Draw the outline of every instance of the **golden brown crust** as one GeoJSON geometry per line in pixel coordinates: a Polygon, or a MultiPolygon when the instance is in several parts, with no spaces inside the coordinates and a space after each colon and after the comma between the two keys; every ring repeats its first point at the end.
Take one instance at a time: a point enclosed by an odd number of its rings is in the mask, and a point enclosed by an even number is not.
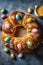
{"type": "Polygon", "coordinates": [[[16,28],[9,22],[8,18],[6,19],[5,19],[2,26],[2,30],[7,33],[11,33],[11,34],[15,32],[16,28]]]}
{"type": "Polygon", "coordinates": [[[22,12],[16,11],[12,13],[8,16],[9,17],[5,19],[2,26],[2,31],[3,29],[2,36],[2,40],[5,45],[6,46],[7,46],[12,49],[14,49],[19,52],[23,53],[32,51],[33,50],[38,47],[39,43],[40,38],[39,40],[40,34],[40,32],[39,25],[34,17],[30,15],[24,13],[22,12]],[[27,31],[27,32],[26,36],[22,37],[18,37],[20,38],[16,37],[15,36],[16,27],[18,27],[19,26],[23,26],[27,31]],[[8,43],[5,44],[4,39],[7,37],[11,37],[11,39],[9,43],[10,43],[11,41],[14,46],[11,47],[11,45],[10,47],[8,43]],[[18,14],[21,16],[21,21],[20,19],[19,24],[15,17],[17,13],[18,14]],[[31,45],[30,47],[26,44],[28,40],[31,41],[32,41],[33,45],[32,43],[32,47],[31,45]],[[32,33],[32,31],[35,27],[36,29],[37,27],[38,31],[37,33],[32,33]],[[27,21],[28,18],[32,18],[32,22],[28,24],[27,21]],[[18,49],[17,44],[19,44],[19,42],[22,46],[21,50],[18,49]],[[31,30],[31,32],[28,33],[28,30],[31,30]],[[6,26],[7,23],[8,26],[6,26]]]}
{"type": "Polygon", "coordinates": [[[22,21],[24,14],[25,13],[21,12],[16,11],[16,12],[11,13],[8,18],[9,18],[9,19],[12,25],[13,24],[15,26],[19,26],[19,25],[15,17],[17,13],[18,14],[21,16],[22,16],[20,21],[21,21],[22,24],[22,21]],[[13,21],[13,22],[12,23],[12,21],[13,21]],[[16,21],[16,22],[15,23],[15,21],[16,21]]]}

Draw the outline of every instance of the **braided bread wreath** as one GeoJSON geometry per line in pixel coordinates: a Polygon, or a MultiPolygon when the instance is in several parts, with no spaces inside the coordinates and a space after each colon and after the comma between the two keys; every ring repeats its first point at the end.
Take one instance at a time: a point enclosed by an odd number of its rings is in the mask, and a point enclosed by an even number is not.
{"type": "Polygon", "coordinates": [[[22,53],[26,53],[31,51],[38,47],[40,39],[39,36],[40,38],[40,28],[38,27],[40,27],[38,23],[34,17],[28,14],[22,12],[16,11],[14,12],[12,12],[4,21],[2,27],[2,31],[3,29],[2,34],[2,40],[5,46],[11,49],[15,49],[17,51],[22,53]]]}

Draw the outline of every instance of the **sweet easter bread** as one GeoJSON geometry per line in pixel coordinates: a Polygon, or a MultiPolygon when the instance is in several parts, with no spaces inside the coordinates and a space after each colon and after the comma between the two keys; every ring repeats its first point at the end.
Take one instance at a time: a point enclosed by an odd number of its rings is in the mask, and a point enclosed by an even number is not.
{"type": "Polygon", "coordinates": [[[32,16],[23,12],[15,11],[16,12],[12,12],[4,21],[2,27],[2,40],[5,46],[11,49],[13,49],[19,52],[24,53],[29,52],[33,50],[38,47],[40,40],[40,27],[36,19],[32,16]]]}

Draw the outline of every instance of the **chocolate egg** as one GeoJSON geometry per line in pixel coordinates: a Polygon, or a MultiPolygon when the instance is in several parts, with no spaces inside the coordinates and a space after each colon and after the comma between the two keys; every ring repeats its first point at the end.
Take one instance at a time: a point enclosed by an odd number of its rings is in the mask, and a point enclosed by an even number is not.
{"type": "Polygon", "coordinates": [[[6,14],[2,14],[1,17],[3,19],[5,19],[7,17],[6,14]]]}
{"type": "Polygon", "coordinates": [[[32,8],[28,8],[28,13],[32,13],[33,9],[32,11],[32,8]]]}
{"type": "Polygon", "coordinates": [[[32,18],[28,18],[27,21],[27,23],[31,23],[32,22],[32,18]]]}
{"type": "Polygon", "coordinates": [[[6,9],[2,9],[1,12],[1,13],[6,14],[7,12],[7,10],[6,9]]]}
{"type": "Polygon", "coordinates": [[[10,56],[13,60],[15,58],[15,54],[12,53],[10,56]]]}
{"type": "Polygon", "coordinates": [[[4,50],[4,52],[8,53],[9,51],[9,49],[7,48],[2,49],[4,50]]]}
{"type": "Polygon", "coordinates": [[[33,28],[32,31],[32,33],[38,33],[38,29],[37,28],[33,28]]]}
{"type": "Polygon", "coordinates": [[[6,37],[4,40],[4,42],[9,42],[10,41],[10,37],[6,37]]]}
{"type": "Polygon", "coordinates": [[[22,52],[21,54],[20,52],[18,55],[18,58],[22,58],[23,56],[22,52]]]}
{"type": "Polygon", "coordinates": [[[22,44],[20,42],[18,45],[17,43],[17,48],[20,50],[22,50],[22,44]]]}
{"type": "Polygon", "coordinates": [[[18,14],[16,14],[16,20],[20,20],[21,18],[22,17],[18,14]]]}
{"type": "Polygon", "coordinates": [[[27,44],[30,48],[32,45],[32,41],[27,41],[27,44]]]}

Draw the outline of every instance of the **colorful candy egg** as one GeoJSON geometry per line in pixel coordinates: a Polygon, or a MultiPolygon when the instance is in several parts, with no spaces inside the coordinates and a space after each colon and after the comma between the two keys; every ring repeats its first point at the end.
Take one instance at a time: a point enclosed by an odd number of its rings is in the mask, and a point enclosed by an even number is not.
{"type": "Polygon", "coordinates": [[[1,17],[3,19],[5,19],[7,17],[6,14],[2,14],[1,17]]]}
{"type": "Polygon", "coordinates": [[[32,13],[32,8],[28,8],[28,13],[32,13]]]}
{"type": "Polygon", "coordinates": [[[12,59],[15,59],[15,54],[12,53],[10,56],[12,59]]]}
{"type": "Polygon", "coordinates": [[[27,41],[27,44],[30,48],[32,45],[32,41],[27,41]]]}
{"type": "Polygon", "coordinates": [[[9,49],[7,48],[2,49],[4,50],[4,52],[8,53],[9,51],[9,49]]]}
{"type": "Polygon", "coordinates": [[[32,18],[28,18],[27,21],[27,23],[31,23],[32,22],[32,18]]]}
{"type": "Polygon", "coordinates": [[[22,17],[18,14],[16,14],[16,20],[20,20],[21,18],[22,17]]]}
{"type": "Polygon", "coordinates": [[[7,12],[7,10],[6,9],[2,9],[1,12],[1,13],[6,14],[7,12]]]}
{"type": "Polygon", "coordinates": [[[22,44],[20,42],[18,45],[17,43],[17,48],[20,50],[22,50],[22,44]]]}
{"type": "Polygon", "coordinates": [[[18,58],[22,58],[23,56],[22,52],[21,54],[20,52],[18,55],[18,58]]]}
{"type": "Polygon", "coordinates": [[[38,33],[38,29],[37,28],[33,28],[35,29],[32,29],[32,33],[38,33]]]}
{"type": "Polygon", "coordinates": [[[9,42],[10,41],[10,37],[6,37],[4,40],[4,42],[9,42]]]}

